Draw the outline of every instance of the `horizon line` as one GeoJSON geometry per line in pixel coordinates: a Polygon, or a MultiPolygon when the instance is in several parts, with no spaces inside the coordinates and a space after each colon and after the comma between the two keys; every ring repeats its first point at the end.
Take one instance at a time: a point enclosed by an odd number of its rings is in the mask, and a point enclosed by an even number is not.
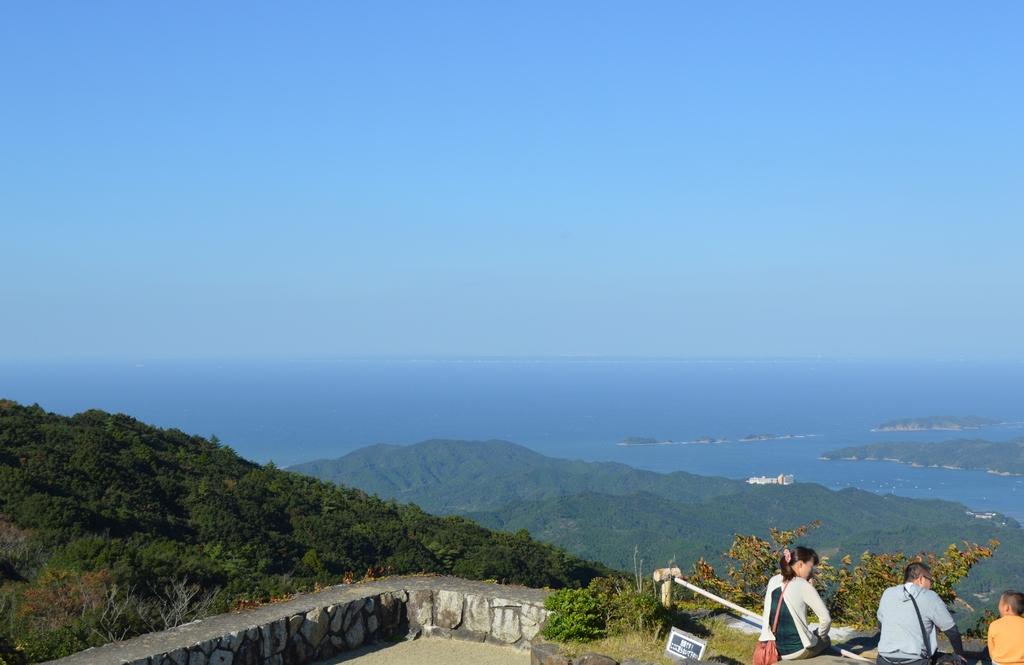
{"type": "Polygon", "coordinates": [[[999,363],[1016,364],[1024,362],[1024,358],[1014,357],[916,356],[870,356],[813,354],[809,355],[712,356],[604,354],[347,354],[343,355],[303,355],[225,356],[208,355],[190,356],[89,356],[0,358],[0,364],[31,364],[35,365],[111,363],[143,366],[147,363],[161,364],[174,362],[239,364],[244,363],[290,364],[310,363],[323,364],[353,362],[440,363],[538,363],[547,362],[640,363],[653,362],[703,364],[736,363],[919,363],[999,363]]]}

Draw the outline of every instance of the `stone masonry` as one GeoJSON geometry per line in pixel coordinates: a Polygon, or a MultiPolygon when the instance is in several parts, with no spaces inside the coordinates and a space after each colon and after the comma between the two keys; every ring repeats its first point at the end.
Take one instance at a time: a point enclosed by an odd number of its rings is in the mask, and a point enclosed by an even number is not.
{"type": "Polygon", "coordinates": [[[216,616],[168,630],[94,648],[49,663],[63,665],[303,665],[326,659],[371,642],[391,637],[427,637],[469,640],[529,649],[542,628],[549,612],[542,607],[547,591],[463,580],[456,577],[393,577],[377,581],[340,586],[247,611],[216,616]]]}

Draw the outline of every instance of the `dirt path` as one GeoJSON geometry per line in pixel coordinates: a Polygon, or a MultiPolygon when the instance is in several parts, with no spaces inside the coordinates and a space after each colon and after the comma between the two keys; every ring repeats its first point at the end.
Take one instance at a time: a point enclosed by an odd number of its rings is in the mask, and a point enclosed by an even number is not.
{"type": "Polygon", "coordinates": [[[427,665],[451,665],[455,664],[476,665],[530,665],[530,652],[521,651],[508,647],[441,639],[421,639],[414,641],[375,645],[348,652],[332,659],[321,661],[320,665],[329,665],[352,662],[357,665],[395,665],[406,664],[427,665]]]}

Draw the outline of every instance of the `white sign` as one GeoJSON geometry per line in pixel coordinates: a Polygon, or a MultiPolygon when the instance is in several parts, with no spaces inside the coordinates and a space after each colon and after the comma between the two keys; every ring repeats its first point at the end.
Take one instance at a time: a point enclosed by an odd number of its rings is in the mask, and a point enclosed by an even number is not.
{"type": "Polygon", "coordinates": [[[707,643],[677,628],[673,627],[669,636],[668,642],[666,646],[666,653],[669,657],[688,660],[702,660],[706,649],[707,643]]]}

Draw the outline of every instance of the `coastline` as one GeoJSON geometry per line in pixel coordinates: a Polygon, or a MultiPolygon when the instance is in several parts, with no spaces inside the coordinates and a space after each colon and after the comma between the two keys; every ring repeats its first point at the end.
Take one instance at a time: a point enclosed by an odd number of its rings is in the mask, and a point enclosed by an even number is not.
{"type": "Polygon", "coordinates": [[[794,440],[818,437],[822,434],[788,434],[786,435],[760,435],[735,439],[729,439],[725,437],[675,441],[675,440],[631,442],[624,440],[614,444],[620,447],[641,447],[664,446],[697,445],[712,445],[730,443],[753,443],[767,441],[794,440]]]}
{"type": "Polygon", "coordinates": [[[916,462],[908,461],[895,458],[861,457],[854,456],[842,457],[830,457],[826,455],[822,455],[817,458],[823,461],[880,462],[886,462],[899,464],[915,468],[934,469],[939,469],[959,471],[982,471],[989,474],[1004,477],[1024,477],[1024,473],[1019,473],[994,469],[979,467],[967,467],[948,465],[931,464],[927,465],[916,462]]]}

